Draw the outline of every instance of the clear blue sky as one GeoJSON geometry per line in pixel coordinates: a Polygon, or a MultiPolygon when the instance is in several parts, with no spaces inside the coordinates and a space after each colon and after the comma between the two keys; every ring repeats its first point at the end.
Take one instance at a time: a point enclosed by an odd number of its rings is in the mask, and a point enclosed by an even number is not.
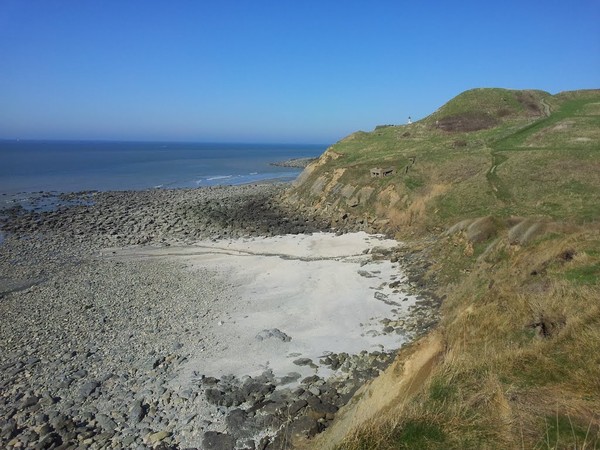
{"type": "Polygon", "coordinates": [[[458,93],[476,87],[536,88],[555,93],[565,90],[600,87],[600,0],[509,0],[502,2],[468,1],[236,0],[142,0],[0,0],[0,138],[39,138],[164,140],[332,143],[358,129],[368,130],[379,124],[396,124],[426,116],[458,93]]]}

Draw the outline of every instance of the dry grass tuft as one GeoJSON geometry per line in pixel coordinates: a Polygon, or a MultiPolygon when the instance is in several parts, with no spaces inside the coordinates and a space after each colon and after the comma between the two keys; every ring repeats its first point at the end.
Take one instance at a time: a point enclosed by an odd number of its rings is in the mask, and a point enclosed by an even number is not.
{"type": "MultiPolygon", "coordinates": [[[[568,274],[597,263],[600,248],[600,229],[596,227],[574,233],[546,235],[524,247],[512,244],[507,231],[487,247],[487,258],[461,257],[472,261],[472,267],[446,293],[448,297],[443,306],[444,318],[439,329],[445,344],[444,359],[432,371],[423,388],[415,397],[354,431],[339,448],[347,449],[458,448],[522,449],[593,448],[600,446],[600,327],[600,283],[581,282],[578,278],[569,278],[568,274]]],[[[438,242],[437,252],[448,251],[447,240],[438,242]]],[[[460,226],[466,230],[471,223],[460,226]]]]}

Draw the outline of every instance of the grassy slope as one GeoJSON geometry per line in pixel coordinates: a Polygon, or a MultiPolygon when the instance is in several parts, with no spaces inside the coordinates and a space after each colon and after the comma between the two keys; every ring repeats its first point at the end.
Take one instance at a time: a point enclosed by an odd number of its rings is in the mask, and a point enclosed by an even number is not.
{"type": "Polygon", "coordinates": [[[392,408],[348,436],[340,448],[596,448],[600,441],[600,91],[570,92],[552,96],[541,91],[469,90],[418,123],[355,133],[327,150],[339,156],[314,169],[295,192],[308,204],[344,209],[357,216],[389,218],[388,228],[402,237],[412,236],[413,245],[433,233],[437,238],[425,248],[433,263],[427,276],[439,286],[439,294],[445,297],[440,332],[447,350],[414,399],[392,408]],[[346,185],[374,188],[371,199],[351,208],[338,200],[346,185]],[[370,179],[368,168],[394,166],[398,174],[385,179],[370,179]],[[340,178],[327,191],[313,188],[330,182],[334,173],[340,178]]]}
{"type": "Polygon", "coordinates": [[[538,91],[526,92],[497,89],[467,91],[424,120],[410,125],[379,128],[370,133],[357,132],[334,145],[326,152],[338,157],[315,170],[297,190],[304,200],[319,205],[325,204],[345,208],[345,201],[340,201],[339,186],[372,186],[376,191],[370,198],[351,209],[354,215],[368,218],[389,217],[391,229],[403,236],[441,229],[465,218],[494,214],[506,217],[513,215],[585,222],[595,220],[597,209],[595,198],[600,192],[600,159],[598,155],[600,120],[598,113],[599,91],[586,91],[553,96],[538,91]],[[343,173],[326,196],[314,187],[320,176],[328,181],[336,169],[343,173]],[[490,117],[492,128],[463,132],[460,125],[468,130],[472,117],[490,117]],[[374,167],[395,167],[396,176],[371,180],[369,170],[374,167]],[[459,120],[458,131],[448,131],[443,125],[448,121],[455,124],[459,120]],[[546,108],[554,109],[548,118],[543,113],[546,108]]]}

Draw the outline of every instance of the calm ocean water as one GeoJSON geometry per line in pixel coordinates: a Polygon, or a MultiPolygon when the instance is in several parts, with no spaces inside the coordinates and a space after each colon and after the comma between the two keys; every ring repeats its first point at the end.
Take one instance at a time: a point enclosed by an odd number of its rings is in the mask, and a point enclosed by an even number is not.
{"type": "Polygon", "coordinates": [[[190,188],[223,184],[242,184],[274,179],[285,181],[292,180],[300,173],[299,169],[272,166],[268,163],[294,158],[317,157],[326,149],[326,145],[225,144],[145,142],[41,141],[0,141],[0,195],[5,198],[41,191],[72,192],[88,190],[136,190],[154,188],[190,188]]]}

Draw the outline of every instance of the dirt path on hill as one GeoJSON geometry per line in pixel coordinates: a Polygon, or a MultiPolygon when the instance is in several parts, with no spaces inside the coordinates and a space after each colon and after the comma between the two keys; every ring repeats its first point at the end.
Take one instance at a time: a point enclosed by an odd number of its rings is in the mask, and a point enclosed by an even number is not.
{"type": "Polygon", "coordinates": [[[540,102],[541,103],[543,107],[543,111],[545,116],[548,117],[551,115],[551,110],[550,105],[548,105],[544,99],[541,99],[540,102]]]}
{"type": "Polygon", "coordinates": [[[503,202],[506,202],[510,200],[510,193],[497,174],[497,168],[509,158],[504,155],[500,155],[499,152],[493,152],[492,150],[491,155],[492,161],[491,166],[486,175],[487,180],[494,195],[497,199],[503,202]]]}

